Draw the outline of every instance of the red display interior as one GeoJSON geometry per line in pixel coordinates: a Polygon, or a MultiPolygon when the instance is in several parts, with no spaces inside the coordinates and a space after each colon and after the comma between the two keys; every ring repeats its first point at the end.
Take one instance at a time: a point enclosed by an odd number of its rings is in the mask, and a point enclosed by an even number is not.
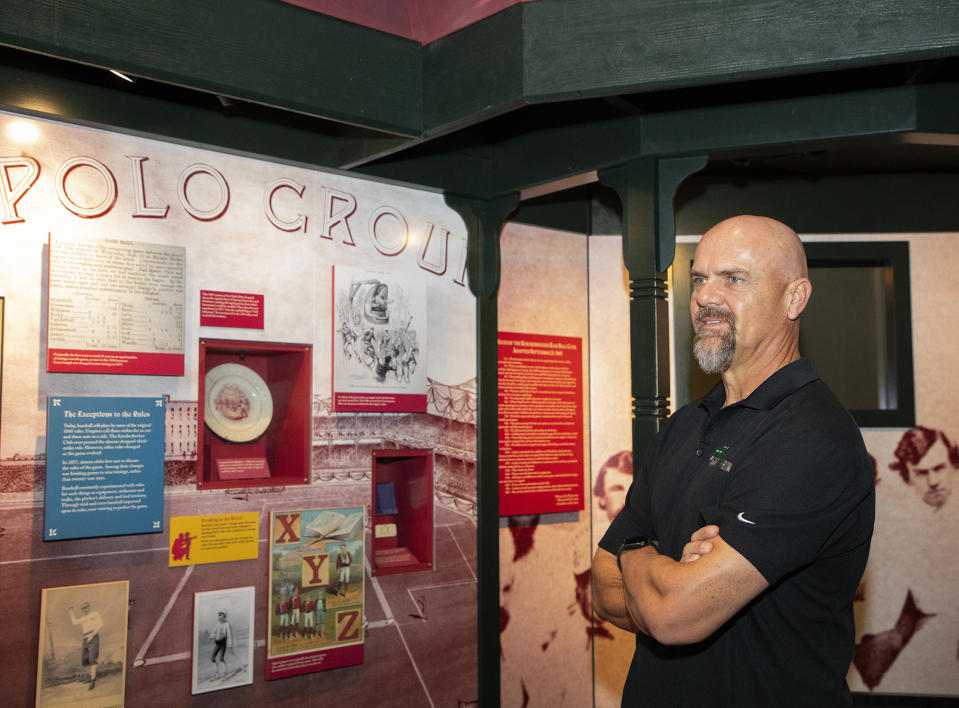
{"type": "Polygon", "coordinates": [[[311,398],[311,345],[227,340],[200,340],[199,363],[198,426],[199,436],[197,468],[198,488],[216,488],[305,484],[310,482],[311,398]],[[204,424],[205,402],[205,376],[212,368],[226,363],[240,364],[256,372],[269,388],[273,403],[273,416],[267,429],[258,439],[245,443],[224,441],[204,424]],[[270,475],[264,476],[260,467],[250,464],[250,477],[238,477],[234,473],[220,479],[216,459],[249,458],[264,458],[270,475]]]}
{"type": "Polygon", "coordinates": [[[433,499],[432,450],[374,450],[373,463],[372,536],[371,541],[373,575],[432,569],[434,532],[433,523],[433,499]],[[397,514],[377,514],[377,484],[393,482],[397,514]],[[396,536],[377,536],[377,528],[386,524],[396,524],[396,536]]]}

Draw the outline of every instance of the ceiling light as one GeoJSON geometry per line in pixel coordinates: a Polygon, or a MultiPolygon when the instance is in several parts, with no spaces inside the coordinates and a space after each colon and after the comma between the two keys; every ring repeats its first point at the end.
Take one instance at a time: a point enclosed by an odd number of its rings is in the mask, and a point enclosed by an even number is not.
{"type": "Polygon", "coordinates": [[[35,143],[39,135],[39,131],[36,125],[31,122],[17,120],[9,123],[7,127],[7,135],[9,139],[16,143],[24,144],[35,143]]]}
{"type": "Polygon", "coordinates": [[[135,82],[135,79],[119,71],[114,69],[110,69],[109,71],[116,76],[128,82],[133,83],[135,82]]]}

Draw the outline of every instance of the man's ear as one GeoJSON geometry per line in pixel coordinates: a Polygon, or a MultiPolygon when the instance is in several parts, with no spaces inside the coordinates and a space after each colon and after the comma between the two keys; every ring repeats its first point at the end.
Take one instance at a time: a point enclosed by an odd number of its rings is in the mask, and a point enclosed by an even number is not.
{"type": "Polygon", "coordinates": [[[790,284],[789,289],[790,298],[787,309],[787,315],[790,320],[797,320],[808,303],[812,293],[812,288],[811,283],[808,278],[801,278],[790,284]]]}

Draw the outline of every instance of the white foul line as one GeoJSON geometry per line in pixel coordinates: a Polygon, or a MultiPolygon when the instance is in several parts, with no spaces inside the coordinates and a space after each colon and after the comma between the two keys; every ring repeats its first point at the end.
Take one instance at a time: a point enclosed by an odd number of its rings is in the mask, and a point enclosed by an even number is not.
{"type": "Polygon", "coordinates": [[[447,528],[451,537],[453,541],[460,553],[462,557],[467,568],[472,576],[474,581],[478,580],[477,579],[472,567],[457,539],[455,535],[452,530],[452,527],[448,526],[447,528]]]}
{"type": "Polygon", "coordinates": [[[365,565],[370,577],[371,583],[388,621],[393,623],[403,644],[412,666],[421,685],[431,708],[435,708],[435,705],[416,662],[405,639],[400,625],[394,621],[394,615],[390,606],[381,588],[377,579],[372,576],[371,567],[368,558],[365,558],[365,565]]]}
{"type": "Polygon", "coordinates": [[[196,566],[190,564],[167,603],[163,611],[151,631],[144,644],[139,651],[132,665],[136,667],[144,665],[144,657],[151,644],[172,608],[186,583],[196,566]]]}
{"type": "Polygon", "coordinates": [[[169,552],[169,549],[164,546],[155,548],[116,551],[55,556],[42,557],[38,558],[28,558],[4,561],[0,561],[0,565],[4,565],[48,561],[115,555],[126,555],[138,553],[169,552]]]}
{"type": "MultiPolygon", "coordinates": [[[[153,657],[144,659],[142,663],[147,666],[157,664],[190,659],[192,655],[191,651],[176,653],[163,656],[153,657]]],[[[254,641],[254,647],[259,647],[265,645],[265,640],[261,640],[254,641]]]]}

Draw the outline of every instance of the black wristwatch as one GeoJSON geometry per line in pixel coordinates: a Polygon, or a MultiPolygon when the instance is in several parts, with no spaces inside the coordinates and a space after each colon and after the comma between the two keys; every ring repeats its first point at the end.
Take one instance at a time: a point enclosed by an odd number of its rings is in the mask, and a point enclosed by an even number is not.
{"type": "Polygon", "coordinates": [[[617,565],[621,571],[621,557],[624,552],[637,549],[643,548],[654,543],[644,536],[637,536],[625,539],[620,546],[616,556],[617,565]]]}

